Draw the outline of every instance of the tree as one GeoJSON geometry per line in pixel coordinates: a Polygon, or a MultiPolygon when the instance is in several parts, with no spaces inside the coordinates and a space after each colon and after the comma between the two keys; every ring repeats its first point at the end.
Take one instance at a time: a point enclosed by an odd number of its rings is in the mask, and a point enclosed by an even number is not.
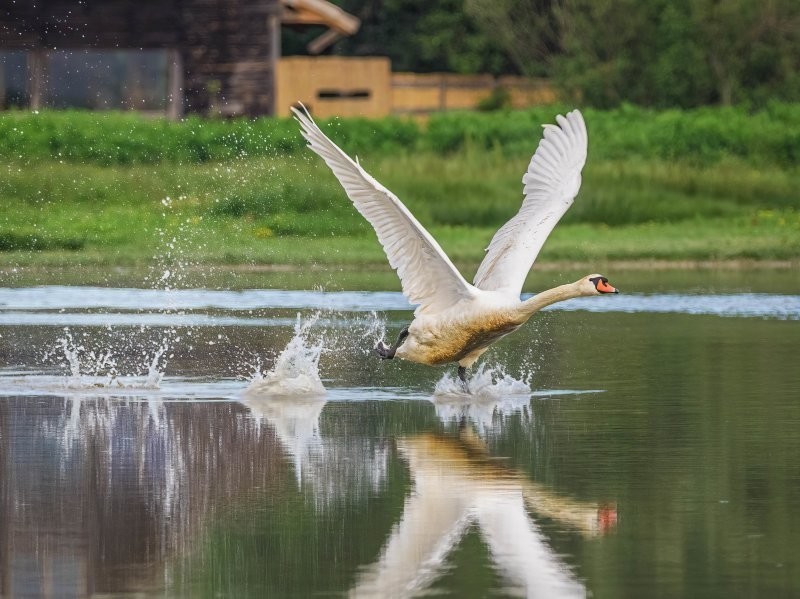
{"type": "Polygon", "coordinates": [[[743,100],[762,101],[771,96],[798,100],[800,88],[797,72],[800,67],[800,4],[794,0],[691,0],[690,5],[693,22],[705,53],[705,58],[712,74],[715,95],[720,103],[727,105],[743,100]]]}
{"type": "MultiPolygon", "coordinates": [[[[488,33],[470,18],[464,11],[464,0],[440,0],[434,3],[427,0],[333,0],[342,8],[361,19],[362,25],[358,33],[335,44],[330,51],[336,54],[360,56],[388,56],[392,61],[392,66],[395,71],[477,73],[501,74],[516,71],[506,51],[490,32],[488,33]]],[[[289,53],[305,54],[304,44],[320,32],[298,34],[286,31],[284,35],[284,52],[289,53]]]]}
{"type": "Polygon", "coordinates": [[[559,0],[465,0],[464,7],[467,14],[483,27],[487,34],[492,35],[505,50],[520,72],[532,76],[542,76],[548,73],[550,60],[559,50],[560,44],[558,28],[554,7],[559,0]]]}
{"type": "MultiPolygon", "coordinates": [[[[550,0],[334,0],[362,20],[362,28],[355,36],[341,41],[330,51],[344,55],[389,55],[396,71],[514,74],[551,77],[566,97],[575,97],[587,104],[605,108],[625,102],[657,107],[690,107],[711,104],[749,103],[760,106],[773,99],[800,101],[800,0],[550,0]]],[[[287,32],[285,49],[303,52],[300,39],[287,32]]]]}
{"type": "Polygon", "coordinates": [[[765,103],[769,98],[798,99],[800,58],[800,4],[794,0],[655,0],[644,3],[633,0],[564,0],[555,8],[563,52],[554,62],[553,75],[567,91],[581,96],[592,105],[609,106],[624,101],[653,106],[695,106],[713,103],[731,104],[738,102],[765,103]]]}

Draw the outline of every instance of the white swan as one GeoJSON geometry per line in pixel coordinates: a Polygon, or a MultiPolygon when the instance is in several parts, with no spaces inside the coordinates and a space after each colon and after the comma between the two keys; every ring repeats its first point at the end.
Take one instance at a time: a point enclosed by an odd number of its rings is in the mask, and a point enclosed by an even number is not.
{"type": "Polygon", "coordinates": [[[544,135],[522,179],[524,198],[519,212],[496,232],[471,285],[465,280],[439,245],[396,196],[374,179],[323,133],[303,106],[304,111],[292,108],[310,148],[322,157],[338,179],[358,211],[372,224],[392,266],[398,273],[405,296],[417,306],[412,323],[402,331],[396,343],[389,348],[380,342],[376,350],[383,359],[397,357],[428,365],[441,365],[457,361],[459,376],[466,387],[466,371],[492,343],[517,329],[539,310],[556,302],[576,297],[617,293],[605,276],[594,274],[538,294],[524,301],[519,300],[523,283],[546,238],[572,203],[580,187],[582,170],[587,156],[587,131],[581,113],[577,110],[556,118],[558,125],[544,124],[544,135]]]}

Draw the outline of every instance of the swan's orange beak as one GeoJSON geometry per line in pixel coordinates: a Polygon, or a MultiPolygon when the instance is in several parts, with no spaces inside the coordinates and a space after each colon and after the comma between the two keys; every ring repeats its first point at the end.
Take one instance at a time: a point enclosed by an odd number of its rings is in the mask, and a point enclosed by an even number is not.
{"type": "Polygon", "coordinates": [[[613,532],[616,527],[618,519],[616,504],[608,504],[602,506],[598,509],[597,518],[599,532],[602,534],[613,532]]]}
{"type": "Polygon", "coordinates": [[[609,284],[606,279],[602,279],[597,282],[596,287],[597,291],[601,293],[620,293],[617,289],[609,284]]]}

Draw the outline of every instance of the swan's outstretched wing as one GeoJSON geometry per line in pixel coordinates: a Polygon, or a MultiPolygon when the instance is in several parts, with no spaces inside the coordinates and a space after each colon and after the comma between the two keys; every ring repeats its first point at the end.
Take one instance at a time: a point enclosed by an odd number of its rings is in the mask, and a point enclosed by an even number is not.
{"type": "Polygon", "coordinates": [[[477,272],[473,282],[479,289],[504,291],[518,295],[534,261],[551,231],[573,202],[581,183],[581,171],[585,163],[587,154],[587,132],[583,118],[579,110],[573,110],[565,117],[557,115],[558,126],[549,124],[544,126],[544,135],[523,177],[524,189],[524,200],[518,213],[497,231],[487,249],[487,253],[477,272]]]}
{"type": "Polygon", "coordinates": [[[400,277],[403,291],[409,301],[419,305],[418,311],[437,310],[451,306],[461,299],[471,298],[475,290],[461,275],[439,245],[396,196],[380,184],[346,154],[323,133],[307,112],[291,108],[311,149],[320,155],[338,179],[356,208],[373,226],[391,264],[400,277]]]}

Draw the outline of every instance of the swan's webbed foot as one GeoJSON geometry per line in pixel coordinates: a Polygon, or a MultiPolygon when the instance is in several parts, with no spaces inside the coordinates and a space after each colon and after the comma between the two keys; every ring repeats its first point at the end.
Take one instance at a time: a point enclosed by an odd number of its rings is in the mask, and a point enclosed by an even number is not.
{"type": "Polygon", "coordinates": [[[381,359],[393,359],[397,350],[409,334],[408,327],[404,327],[401,331],[395,344],[391,346],[387,346],[383,341],[379,341],[375,348],[376,352],[381,359]]]}
{"type": "Polygon", "coordinates": [[[466,372],[467,371],[466,367],[460,366],[458,368],[458,377],[461,382],[463,392],[467,394],[471,394],[466,372]]]}
{"type": "Polygon", "coordinates": [[[379,341],[375,348],[376,352],[381,359],[393,359],[395,352],[392,347],[387,346],[383,341],[379,341]]]}

